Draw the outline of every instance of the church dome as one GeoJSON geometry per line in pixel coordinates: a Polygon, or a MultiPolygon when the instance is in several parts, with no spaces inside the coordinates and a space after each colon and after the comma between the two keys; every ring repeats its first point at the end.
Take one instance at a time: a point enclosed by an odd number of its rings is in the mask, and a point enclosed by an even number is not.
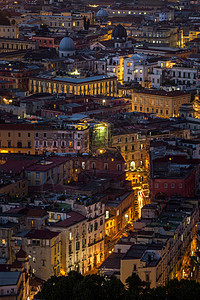
{"type": "Polygon", "coordinates": [[[107,11],[102,8],[97,12],[96,17],[99,18],[104,18],[108,17],[108,15],[107,11]]]}
{"type": "Polygon", "coordinates": [[[117,39],[122,39],[127,38],[127,33],[125,28],[120,24],[116,25],[118,26],[115,26],[112,32],[112,38],[117,39]]]}
{"type": "Polygon", "coordinates": [[[61,41],[59,47],[59,51],[73,51],[75,50],[75,46],[73,40],[69,37],[64,37],[61,41]]]}

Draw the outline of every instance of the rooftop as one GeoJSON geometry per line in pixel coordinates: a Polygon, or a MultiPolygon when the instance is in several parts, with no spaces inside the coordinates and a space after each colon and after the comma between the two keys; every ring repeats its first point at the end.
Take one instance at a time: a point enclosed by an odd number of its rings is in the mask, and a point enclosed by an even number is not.
{"type": "Polygon", "coordinates": [[[33,229],[29,231],[25,236],[25,238],[34,239],[51,239],[59,235],[59,233],[57,232],[53,232],[49,230],[35,230],[33,229]]]}
{"type": "Polygon", "coordinates": [[[18,282],[20,278],[21,274],[21,272],[15,271],[17,272],[13,272],[9,271],[11,272],[0,272],[0,286],[10,286],[17,285],[18,282]]]}

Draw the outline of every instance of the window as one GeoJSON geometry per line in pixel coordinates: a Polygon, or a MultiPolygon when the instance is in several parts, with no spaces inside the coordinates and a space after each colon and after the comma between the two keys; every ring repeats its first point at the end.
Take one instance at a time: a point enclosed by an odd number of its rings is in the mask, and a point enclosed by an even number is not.
{"type": "Polygon", "coordinates": [[[40,186],[40,181],[36,181],[36,186],[40,186]]]}
{"type": "Polygon", "coordinates": [[[148,274],[147,272],[145,277],[146,277],[145,281],[148,282],[150,281],[150,277],[149,273],[148,274]]]}
{"type": "Polygon", "coordinates": [[[96,166],[95,162],[92,162],[92,169],[95,169],[96,167],[96,166]]]}
{"type": "Polygon", "coordinates": [[[117,170],[120,171],[121,171],[121,165],[119,164],[117,164],[117,170]]]}
{"type": "Polygon", "coordinates": [[[164,183],[164,188],[168,188],[168,183],[164,183]]]}
{"type": "Polygon", "coordinates": [[[132,150],[134,150],[134,145],[132,145],[132,150]]]}
{"type": "Polygon", "coordinates": [[[175,183],[171,183],[171,188],[175,188],[175,183]]]}
{"type": "Polygon", "coordinates": [[[46,266],[46,260],[42,260],[42,266],[46,266]]]}
{"type": "Polygon", "coordinates": [[[17,141],[17,146],[18,148],[22,148],[22,142],[20,140],[18,143],[17,141]]]}
{"type": "Polygon", "coordinates": [[[182,183],[179,183],[179,188],[182,188],[182,183]]]}
{"type": "Polygon", "coordinates": [[[104,163],[104,170],[108,170],[108,163],[104,163]]]}
{"type": "Polygon", "coordinates": [[[80,250],[80,242],[78,240],[76,243],[76,251],[80,250]]]}
{"type": "Polygon", "coordinates": [[[38,133],[36,133],[35,136],[38,137],[38,133]]]}
{"type": "Polygon", "coordinates": [[[46,137],[46,133],[45,132],[43,136],[46,137]]]}
{"type": "Polygon", "coordinates": [[[159,183],[155,183],[155,188],[159,188],[159,183]]]}
{"type": "Polygon", "coordinates": [[[109,217],[109,212],[110,211],[106,210],[105,215],[105,219],[108,219],[109,217]]]}
{"type": "Polygon", "coordinates": [[[21,133],[18,133],[18,137],[21,137],[21,133]]]}
{"type": "Polygon", "coordinates": [[[40,172],[36,172],[36,178],[39,179],[40,177],[40,172]]]}

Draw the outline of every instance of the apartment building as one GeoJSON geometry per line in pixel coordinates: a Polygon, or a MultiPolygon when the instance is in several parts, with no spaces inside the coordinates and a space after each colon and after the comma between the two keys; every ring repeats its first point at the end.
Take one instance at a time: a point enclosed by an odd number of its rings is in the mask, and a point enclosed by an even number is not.
{"type": "Polygon", "coordinates": [[[40,124],[8,124],[5,126],[4,124],[0,124],[0,153],[15,153],[38,154],[42,154],[46,152],[62,153],[71,152],[89,152],[89,127],[87,123],[83,123],[81,124],[68,124],[65,128],[53,127],[50,124],[46,126],[40,126],[40,124]]]}
{"type": "MultiPolygon", "coordinates": [[[[65,202],[72,205],[72,209],[86,217],[87,221],[86,224],[86,228],[84,225],[84,231],[87,231],[85,236],[86,240],[86,255],[84,258],[84,267],[86,272],[91,270],[99,266],[103,262],[104,258],[104,239],[105,235],[104,231],[105,225],[105,204],[101,202],[101,197],[95,196],[96,195],[88,196],[84,195],[84,191],[79,191],[77,196],[73,201],[69,195],[65,202]],[[86,257],[86,262],[85,260],[86,257]]],[[[81,271],[82,266],[79,264],[80,268],[78,269],[81,271]]],[[[75,250],[75,248],[72,249],[75,250]]]]}
{"type": "Polygon", "coordinates": [[[41,186],[45,184],[63,184],[67,182],[71,177],[72,165],[70,158],[66,157],[53,156],[51,157],[36,163],[26,168],[26,174],[28,181],[29,186],[41,186]]]}
{"type": "Polygon", "coordinates": [[[35,151],[39,154],[45,152],[55,152],[62,153],[79,152],[77,151],[84,152],[89,152],[89,125],[86,123],[78,123],[76,124],[66,124],[64,128],[56,129],[49,126],[43,127],[38,127],[35,130],[35,151]]]}
{"type": "Polygon", "coordinates": [[[79,213],[74,211],[69,211],[66,215],[65,219],[55,223],[50,226],[51,231],[61,232],[62,250],[62,256],[61,261],[62,265],[62,269],[61,273],[66,274],[71,271],[74,270],[85,274],[88,268],[87,253],[87,218],[83,215],[79,213]]]}
{"type": "Polygon", "coordinates": [[[121,56],[110,56],[107,60],[107,75],[110,76],[116,76],[118,81],[122,83],[125,80],[124,75],[124,64],[125,56],[119,55],[121,56]]]}
{"type": "Polygon", "coordinates": [[[9,52],[23,50],[31,50],[38,49],[38,45],[36,42],[28,40],[24,40],[18,39],[18,38],[14,36],[13,38],[1,37],[0,38],[0,53],[3,52],[9,52]]]}
{"type": "Polygon", "coordinates": [[[84,23],[83,22],[83,18],[81,14],[74,13],[68,12],[62,12],[59,14],[53,14],[52,12],[49,14],[44,11],[41,11],[40,16],[42,23],[48,26],[51,32],[58,32],[58,31],[62,32],[66,32],[66,28],[68,32],[72,32],[76,31],[83,30],[84,26],[83,28],[84,23]]]}
{"type": "Polygon", "coordinates": [[[0,80],[3,80],[7,82],[10,82],[10,88],[19,89],[24,91],[28,91],[29,87],[29,77],[33,76],[38,74],[40,70],[41,70],[39,66],[35,65],[30,65],[18,62],[14,62],[14,63],[1,64],[0,67],[0,80]]]}
{"type": "Polygon", "coordinates": [[[23,273],[19,271],[12,271],[6,272],[0,271],[0,297],[5,299],[12,300],[18,300],[23,299],[23,300],[27,299],[25,297],[23,281],[23,273]]]}
{"type": "Polygon", "coordinates": [[[0,38],[3,38],[1,37],[6,38],[17,39],[19,35],[19,30],[17,26],[7,25],[0,25],[0,38]]]}
{"type": "Polygon", "coordinates": [[[151,288],[157,287],[161,285],[165,285],[168,281],[185,272],[184,256],[190,256],[191,250],[191,244],[196,232],[199,215],[197,203],[186,201],[173,200],[169,202],[157,219],[146,226],[144,230],[138,231],[131,240],[134,243],[121,259],[120,270],[120,280],[124,283],[128,276],[130,276],[134,271],[143,280],[150,283],[151,288]]]}
{"type": "Polygon", "coordinates": [[[57,276],[60,275],[61,265],[61,234],[58,232],[53,232],[46,229],[38,230],[32,229],[25,235],[22,241],[23,248],[29,256],[29,260],[30,268],[31,273],[43,280],[46,280],[55,275],[57,276]]]}
{"type": "Polygon", "coordinates": [[[196,84],[196,82],[198,75],[198,69],[193,67],[189,67],[182,65],[177,65],[179,64],[175,65],[170,69],[168,69],[168,71],[166,75],[166,78],[170,78],[169,79],[174,81],[175,83],[181,87],[182,86],[181,90],[182,88],[184,91],[184,88],[197,85],[196,84]]]}
{"type": "Polygon", "coordinates": [[[147,150],[146,152],[147,146],[147,142],[146,135],[141,132],[138,132],[138,130],[132,129],[126,129],[122,130],[115,130],[113,133],[112,142],[112,146],[118,149],[121,153],[125,161],[125,169],[127,170],[129,169],[133,171],[137,168],[142,166],[147,167],[147,150]]]}
{"type": "MultiPolygon", "coordinates": [[[[9,195],[14,197],[15,196],[24,197],[28,195],[28,184],[27,179],[25,179],[18,177],[10,175],[4,175],[6,176],[1,175],[0,184],[0,194],[4,194],[9,195]]],[[[3,168],[2,169],[3,171],[3,168]]]]}
{"type": "Polygon", "coordinates": [[[134,210],[134,192],[132,191],[128,191],[121,194],[116,195],[118,194],[109,195],[105,205],[105,235],[110,238],[111,238],[131,222],[133,218],[134,210]]]}
{"type": "Polygon", "coordinates": [[[135,111],[146,113],[151,113],[155,114],[160,117],[165,117],[169,118],[174,116],[178,116],[179,110],[182,104],[186,103],[190,103],[191,96],[189,93],[185,93],[181,91],[176,91],[168,92],[161,90],[145,90],[141,91],[134,91],[132,94],[132,110],[135,111]]]}
{"type": "Polygon", "coordinates": [[[149,78],[148,79],[149,73],[151,73],[152,72],[154,67],[156,67],[158,63],[156,58],[152,59],[146,55],[138,54],[133,54],[132,56],[124,59],[124,81],[138,81],[143,87],[145,80],[146,82],[149,78]]]}
{"type": "Polygon", "coordinates": [[[199,187],[199,164],[198,160],[190,159],[183,155],[169,155],[171,154],[156,158],[151,161],[151,195],[153,199],[156,198],[158,199],[161,196],[169,198],[177,194],[183,197],[195,197],[197,191],[199,187]]]}
{"type": "Polygon", "coordinates": [[[140,26],[140,28],[137,24],[136,26],[130,26],[127,30],[127,34],[138,41],[144,41],[151,44],[158,44],[165,45],[169,47],[182,47],[183,45],[183,31],[177,27],[176,26],[156,25],[151,26],[147,25],[140,26]]]}

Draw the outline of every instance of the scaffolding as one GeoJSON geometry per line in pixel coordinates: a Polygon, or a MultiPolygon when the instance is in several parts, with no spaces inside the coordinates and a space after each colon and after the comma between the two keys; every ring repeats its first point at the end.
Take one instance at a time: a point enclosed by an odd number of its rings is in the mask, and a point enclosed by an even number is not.
{"type": "Polygon", "coordinates": [[[109,123],[101,122],[99,123],[97,123],[91,124],[90,131],[90,150],[93,152],[99,149],[106,149],[110,148],[112,143],[111,140],[111,128],[109,123]]]}

